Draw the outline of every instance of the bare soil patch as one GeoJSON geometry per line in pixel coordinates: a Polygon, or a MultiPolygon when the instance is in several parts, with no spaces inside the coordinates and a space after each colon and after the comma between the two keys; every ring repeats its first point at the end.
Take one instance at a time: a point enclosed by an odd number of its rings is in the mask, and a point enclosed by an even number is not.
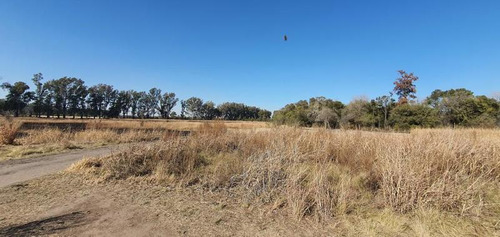
{"type": "Polygon", "coordinates": [[[131,180],[102,184],[88,183],[76,174],[59,173],[25,183],[0,189],[0,212],[4,214],[0,220],[0,235],[58,235],[67,236],[71,235],[88,236],[276,236],[309,236],[326,235],[328,227],[321,230],[312,228],[305,222],[299,223],[285,219],[277,213],[264,213],[252,205],[243,205],[236,199],[218,194],[203,193],[195,189],[178,189],[131,180]]]}

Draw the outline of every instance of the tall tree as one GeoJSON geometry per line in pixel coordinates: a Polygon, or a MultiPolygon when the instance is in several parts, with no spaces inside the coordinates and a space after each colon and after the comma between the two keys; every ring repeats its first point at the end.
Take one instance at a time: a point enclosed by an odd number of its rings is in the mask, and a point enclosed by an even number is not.
{"type": "Polygon", "coordinates": [[[378,97],[374,100],[375,106],[382,116],[382,121],[381,123],[379,118],[379,127],[381,127],[386,128],[388,124],[388,119],[390,110],[394,107],[394,100],[392,97],[392,93],[388,94],[390,95],[386,95],[378,97]]]}
{"type": "Polygon", "coordinates": [[[76,114],[79,114],[81,118],[83,118],[83,114],[85,107],[85,99],[88,93],[87,88],[84,84],[84,81],[80,79],[73,78],[70,86],[69,89],[68,97],[69,97],[68,101],[69,105],[69,111],[75,119],[76,114]]]}
{"type": "Polygon", "coordinates": [[[162,96],[161,91],[161,89],[155,88],[151,88],[149,91],[147,103],[147,116],[150,117],[150,116],[154,117],[157,110],[161,115],[160,106],[160,101],[162,96]]]}
{"type": "Polygon", "coordinates": [[[394,92],[398,97],[398,104],[403,104],[407,103],[411,99],[415,99],[417,95],[415,95],[417,91],[414,82],[418,80],[419,78],[412,73],[407,73],[403,70],[399,70],[400,77],[395,80],[394,84],[395,86],[393,90],[394,92]]]}
{"type": "Polygon", "coordinates": [[[62,114],[63,118],[67,118],[66,117],[68,110],[68,104],[70,103],[70,99],[75,98],[76,88],[79,86],[83,86],[83,81],[79,79],[70,77],[63,77],[63,78],[52,80],[47,83],[48,89],[54,97],[56,113],[58,118],[62,114]]]}
{"type": "Polygon", "coordinates": [[[43,82],[42,84],[43,77],[42,73],[36,73],[38,74],[34,74],[32,80],[36,88],[35,87],[34,97],[33,95],[34,102],[34,106],[33,108],[35,113],[37,117],[41,117],[41,113],[43,112],[44,108],[44,100],[47,93],[47,88],[45,88],[43,82]]]}
{"type": "Polygon", "coordinates": [[[132,100],[132,95],[131,91],[121,91],[118,93],[118,97],[119,105],[122,115],[123,118],[126,118],[131,106],[132,100]]]}
{"type": "Polygon", "coordinates": [[[203,104],[201,110],[201,116],[203,119],[210,120],[215,118],[219,116],[220,114],[219,110],[216,108],[215,103],[212,102],[212,101],[208,101],[204,103],[203,104]]]}
{"type": "Polygon", "coordinates": [[[460,126],[467,125],[474,115],[475,99],[472,91],[462,88],[457,89],[453,89],[444,91],[438,90],[433,91],[430,96],[426,98],[425,103],[435,109],[437,112],[443,125],[455,126],[456,125],[460,126]]]}
{"type": "Polygon", "coordinates": [[[174,97],[176,96],[175,93],[171,93],[165,92],[160,99],[160,104],[158,109],[160,113],[161,117],[166,119],[170,117],[171,110],[173,109],[178,101],[178,98],[174,97]]]}
{"type": "Polygon", "coordinates": [[[131,97],[131,100],[130,105],[132,118],[139,117],[139,111],[141,99],[143,96],[144,92],[138,92],[134,90],[130,90],[129,92],[131,97]]]}
{"type": "Polygon", "coordinates": [[[186,112],[186,102],[185,100],[181,100],[181,118],[185,118],[186,112]]]}
{"type": "Polygon", "coordinates": [[[88,100],[87,98],[88,107],[90,110],[90,114],[95,118],[98,116],[100,119],[102,115],[102,110],[104,98],[104,92],[102,89],[101,84],[97,85],[95,85],[89,88],[88,91],[88,100]]]}
{"type": "Polygon", "coordinates": [[[149,117],[150,105],[150,99],[147,93],[145,92],[139,92],[138,108],[138,117],[143,118],[149,117]]]}
{"type": "Polygon", "coordinates": [[[103,92],[103,104],[102,109],[107,117],[112,117],[110,113],[109,114],[111,106],[115,104],[117,98],[118,92],[118,91],[114,89],[112,85],[102,84],[100,84],[100,90],[104,91],[103,92]]]}
{"type": "Polygon", "coordinates": [[[29,91],[29,86],[25,83],[20,81],[13,84],[7,82],[3,83],[0,87],[3,89],[8,91],[6,98],[5,104],[6,110],[14,111],[14,116],[17,117],[19,116],[21,112],[26,106],[33,97],[33,93],[29,91]]]}
{"type": "Polygon", "coordinates": [[[188,116],[192,118],[199,119],[202,117],[203,101],[202,99],[195,97],[191,97],[185,101],[185,109],[188,116]]]}

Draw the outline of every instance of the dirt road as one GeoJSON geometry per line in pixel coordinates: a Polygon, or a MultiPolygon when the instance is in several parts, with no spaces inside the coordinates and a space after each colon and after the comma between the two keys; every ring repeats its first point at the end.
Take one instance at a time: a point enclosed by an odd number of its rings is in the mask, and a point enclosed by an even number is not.
{"type": "Polygon", "coordinates": [[[25,181],[62,170],[68,167],[73,163],[85,157],[91,157],[107,155],[114,151],[116,151],[126,146],[126,145],[115,145],[111,146],[103,147],[92,149],[79,150],[67,153],[51,155],[35,158],[19,159],[0,162],[0,188],[13,184],[25,181]]]}

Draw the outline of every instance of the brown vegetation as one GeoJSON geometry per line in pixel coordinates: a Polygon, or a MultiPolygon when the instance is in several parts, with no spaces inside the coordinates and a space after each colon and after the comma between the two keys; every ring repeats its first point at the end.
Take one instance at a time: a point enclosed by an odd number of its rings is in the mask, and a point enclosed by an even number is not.
{"type": "Polygon", "coordinates": [[[70,149],[75,149],[122,143],[158,140],[163,137],[186,134],[192,131],[196,131],[203,127],[222,126],[224,127],[223,131],[230,130],[252,130],[269,127],[269,123],[261,122],[231,121],[212,121],[204,123],[200,121],[192,120],[188,121],[184,120],[160,120],[156,119],[144,120],[123,119],[117,120],[85,119],[80,120],[66,119],[11,118],[1,118],[0,123],[0,136],[1,144],[7,144],[8,146],[0,147],[0,160],[12,158],[28,157],[59,152],[70,149]],[[16,142],[14,145],[14,138],[16,142]]]}
{"type": "Polygon", "coordinates": [[[164,129],[186,131],[192,131],[196,130],[201,126],[206,123],[210,124],[215,123],[224,123],[227,129],[231,130],[238,129],[252,129],[267,128],[271,126],[269,122],[249,121],[223,121],[223,122],[215,120],[211,121],[191,120],[179,120],[171,119],[167,120],[161,119],[144,119],[140,120],[134,119],[61,119],[20,118],[16,118],[17,121],[20,121],[28,125],[33,124],[39,127],[50,126],[55,126],[58,124],[68,124],[83,125],[77,127],[83,127],[89,129],[95,128],[96,129],[135,129],[139,128],[144,129],[164,129]]]}
{"type": "Polygon", "coordinates": [[[475,129],[453,130],[449,129],[431,130],[414,130],[410,134],[378,133],[354,131],[309,130],[285,128],[250,132],[228,131],[220,124],[202,126],[199,133],[188,136],[165,136],[163,140],[152,144],[132,146],[129,150],[103,158],[86,159],[70,168],[74,172],[81,172],[97,181],[133,178],[182,187],[190,186],[213,192],[220,192],[239,197],[246,202],[262,203],[269,210],[286,212],[297,219],[312,218],[322,222],[334,219],[360,217],[374,214],[379,217],[388,210],[395,215],[422,215],[426,213],[437,218],[448,216],[467,223],[460,227],[476,233],[494,233],[497,218],[500,213],[499,199],[500,151],[500,131],[475,129]]]}
{"type": "Polygon", "coordinates": [[[10,117],[3,117],[5,118],[0,118],[0,144],[6,145],[10,145],[14,144],[14,142],[21,126],[21,122],[15,121],[10,117]]]}

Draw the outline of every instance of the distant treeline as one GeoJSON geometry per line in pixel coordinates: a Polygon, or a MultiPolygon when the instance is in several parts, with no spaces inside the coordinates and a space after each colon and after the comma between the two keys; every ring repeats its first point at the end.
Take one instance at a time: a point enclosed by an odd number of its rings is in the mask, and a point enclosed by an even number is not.
{"type": "Polygon", "coordinates": [[[35,86],[34,90],[30,90],[30,88],[25,82],[19,81],[13,84],[3,83],[0,87],[8,92],[5,99],[0,99],[0,113],[10,113],[16,116],[56,117],[89,118],[168,118],[209,119],[242,120],[270,120],[271,112],[263,109],[239,103],[228,102],[216,106],[213,102],[194,97],[180,101],[181,107],[181,114],[176,114],[173,109],[179,101],[175,93],[169,92],[162,93],[161,89],[153,88],[146,92],[131,90],[122,91],[114,89],[112,85],[102,84],[87,86],[82,79],[71,77],[64,77],[43,82],[43,75],[39,73],[33,76],[32,80],[35,86]]]}
{"type": "Polygon", "coordinates": [[[404,130],[414,127],[421,127],[428,128],[444,126],[453,127],[493,127],[500,126],[500,95],[495,98],[491,98],[484,96],[475,96],[472,91],[466,89],[434,90],[431,95],[420,102],[415,101],[416,88],[414,82],[419,79],[412,73],[408,74],[403,71],[399,71],[400,76],[394,83],[394,90],[387,95],[370,100],[366,98],[358,98],[345,105],[341,102],[322,97],[312,98],[308,101],[302,100],[296,103],[287,105],[283,108],[274,112],[273,119],[277,124],[284,124],[302,126],[324,126],[334,128],[391,128],[399,130],[404,130]],[[396,94],[397,100],[392,97],[396,94]]]}
{"type": "MultiPolygon", "coordinates": [[[[466,89],[436,90],[422,101],[416,102],[416,87],[414,83],[419,78],[413,74],[400,70],[392,91],[387,94],[371,100],[360,97],[347,104],[322,97],[318,97],[287,105],[283,108],[274,112],[272,119],[276,124],[282,124],[300,126],[324,126],[330,128],[379,128],[408,129],[414,127],[437,127],[441,126],[478,127],[493,127],[500,126],[500,94],[493,98],[474,95],[472,91],[466,89]]],[[[100,84],[88,87],[81,78],[65,77],[43,82],[43,75],[39,73],[32,78],[35,87],[32,92],[29,86],[21,81],[12,84],[4,83],[0,87],[8,92],[5,99],[0,99],[0,112],[7,112],[16,116],[100,118],[166,118],[244,120],[259,120],[263,121],[271,119],[271,112],[260,108],[239,103],[226,102],[216,106],[213,102],[194,97],[180,101],[181,111],[179,115],[172,111],[179,101],[174,92],[163,92],[157,88],[139,92],[134,90],[121,91],[114,89],[112,85],[100,84]]]]}

